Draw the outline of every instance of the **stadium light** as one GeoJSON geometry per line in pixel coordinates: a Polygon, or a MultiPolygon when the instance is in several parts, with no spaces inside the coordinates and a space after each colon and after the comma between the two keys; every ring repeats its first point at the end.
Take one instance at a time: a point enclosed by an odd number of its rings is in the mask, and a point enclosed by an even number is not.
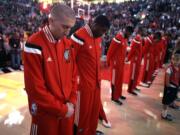
{"type": "Polygon", "coordinates": [[[38,0],[39,3],[45,3],[48,4],[46,5],[55,3],[59,2],[63,2],[63,0],[38,0]]]}
{"type": "Polygon", "coordinates": [[[145,20],[146,15],[143,13],[141,16],[142,21],[144,18],[145,20]]]}
{"type": "Polygon", "coordinates": [[[47,3],[44,2],[43,5],[43,9],[47,9],[47,3]]]}
{"type": "Polygon", "coordinates": [[[73,10],[74,6],[74,0],[71,0],[71,7],[73,10]]]}

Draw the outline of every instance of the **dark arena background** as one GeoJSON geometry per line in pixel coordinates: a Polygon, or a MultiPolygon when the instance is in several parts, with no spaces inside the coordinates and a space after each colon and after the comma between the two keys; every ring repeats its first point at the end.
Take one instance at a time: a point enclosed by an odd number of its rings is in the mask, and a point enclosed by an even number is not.
{"type": "MultiPolygon", "coordinates": [[[[100,113],[97,130],[103,132],[100,134],[109,135],[180,135],[180,102],[179,85],[177,85],[177,91],[175,101],[168,105],[168,113],[173,117],[164,116],[165,111],[163,109],[162,99],[164,96],[164,89],[166,86],[166,82],[169,66],[173,65],[172,58],[176,52],[179,57],[180,49],[180,0],[0,0],[0,135],[29,135],[31,128],[31,116],[29,112],[28,101],[24,80],[24,47],[30,36],[34,33],[42,30],[48,23],[49,14],[54,4],[63,3],[71,7],[75,12],[76,23],[69,32],[68,38],[80,28],[94,21],[94,18],[99,15],[103,15],[107,17],[110,22],[110,29],[102,36],[101,49],[100,64],[101,100],[104,113],[100,113]],[[122,59],[122,63],[116,66],[121,67],[120,71],[120,82],[122,85],[122,94],[126,99],[120,98],[114,101],[113,97],[114,87],[112,87],[115,77],[113,77],[115,73],[114,67],[108,62],[108,58],[112,44],[116,42],[118,46],[124,45],[117,39],[119,33],[123,35],[127,26],[130,26],[133,30],[127,41],[124,57],[121,52],[117,53],[122,49],[113,52],[112,55],[117,54],[114,59],[122,59]],[[141,34],[141,52],[137,48],[133,53],[133,41],[138,44],[137,37],[139,28],[144,31],[141,34]],[[140,56],[137,74],[133,62],[130,60],[130,56],[136,60],[137,55],[140,56]],[[128,91],[132,84],[129,81],[133,74],[136,82],[133,92],[128,91]],[[150,39],[151,45],[146,44],[150,39]]],[[[180,82],[180,63],[176,73],[169,72],[175,74],[176,82],[180,82]]],[[[170,77],[174,82],[173,77],[170,77]]],[[[32,135],[36,135],[34,132],[32,135]]]]}

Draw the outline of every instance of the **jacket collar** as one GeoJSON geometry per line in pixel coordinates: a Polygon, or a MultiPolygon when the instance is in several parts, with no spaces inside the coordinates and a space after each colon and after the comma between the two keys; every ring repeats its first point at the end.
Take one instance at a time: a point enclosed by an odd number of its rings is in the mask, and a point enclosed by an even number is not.
{"type": "Polygon", "coordinates": [[[88,24],[87,25],[86,23],[85,28],[87,32],[90,36],[91,37],[93,37],[93,34],[88,24]]]}
{"type": "Polygon", "coordinates": [[[46,25],[43,29],[43,31],[45,35],[49,42],[54,43],[58,42],[54,39],[54,38],[48,26],[46,25]]]}

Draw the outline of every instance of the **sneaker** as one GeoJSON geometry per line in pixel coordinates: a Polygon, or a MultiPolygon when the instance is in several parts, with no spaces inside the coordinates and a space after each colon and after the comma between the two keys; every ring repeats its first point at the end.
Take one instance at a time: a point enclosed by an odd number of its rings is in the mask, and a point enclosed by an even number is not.
{"type": "Polygon", "coordinates": [[[112,101],[118,104],[118,105],[122,105],[123,103],[119,100],[112,99],[112,101]]]}
{"type": "Polygon", "coordinates": [[[159,71],[159,69],[156,69],[155,71],[156,75],[159,71]]]}
{"type": "Polygon", "coordinates": [[[153,83],[150,81],[148,81],[147,84],[151,85],[153,83]]]}
{"type": "Polygon", "coordinates": [[[166,117],[163,117],[161,114],[161,118],[168,121],[172,121],[173,119],[171,115],[169,114],[168,113],[166,117]]]}
{"type": "Polygon", "coordinates": [[[138,91],[139,93],[141,90],[142,89],[135,88],[134,90],[138,91]]]}
{"type": "Polygon", "coordinates": [[[152,81],[154,81],[156,76],[152,76],[152,81]]]}
{"type": "Polygon", "coordinates": [[[103,135],[105,134],[101,131],[98,131],[97,129],[96,134],[97,135],[103,135]]]}
{"type": "Polygon", "coordinates": [[[175,104],[172,104],[168,106],[173,109],[178,110],[180,109],[180,107],[175,104]]]}
{"type": "Polygon", "coordinates": [[[138,94],[134,92],[127,92],[135,96],[139,95],[138,94]]]}
{"type": "Polygon", "coordinates": [[[125,100],[126,100],[126,97],[125,96],[121,96],[120,99],[125,100]]]}
{"type": "Polygon", "coordinates": [[[170,114],[167,114],[167,116],[172,118],[174,117],[170,114]]]}
{"type": "Polygon", "coordinates": [[[149,84],[141,82],[140,81],[140,86],[145,87],[149,87],[149,84]]]}
{"type": "Polygon", "coordinates": [[[102,120],[102,125],[107,128],[111,128],[111,123],[109,121],[107,122],[104,120],[102,120]]]}

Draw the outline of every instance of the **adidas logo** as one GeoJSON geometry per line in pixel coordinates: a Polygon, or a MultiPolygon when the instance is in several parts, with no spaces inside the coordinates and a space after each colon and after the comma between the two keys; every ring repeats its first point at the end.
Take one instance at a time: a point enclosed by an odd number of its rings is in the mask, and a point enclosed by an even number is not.
{"type": "Polygon", "coordinates": [[[50,58],[49,56],[47,59],[47,62],[51,62],[52,60],[51,56],[50,58]]]}
{"type": "Polygon", "coordinates": [[[92,45],[91,46],[90,44],[89,49],[92,49],[92,45]]]}

